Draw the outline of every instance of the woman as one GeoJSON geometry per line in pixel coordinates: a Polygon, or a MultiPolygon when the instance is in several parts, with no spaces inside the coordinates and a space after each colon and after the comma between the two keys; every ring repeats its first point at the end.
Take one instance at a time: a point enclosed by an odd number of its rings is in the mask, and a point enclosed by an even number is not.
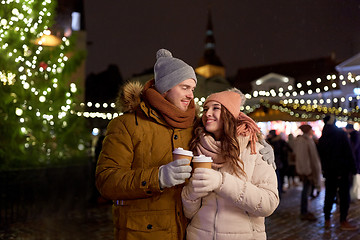
{"type": "Polygon", "coordinates": [[[296,158],[296,166],[297,172],[303,184],[303,187],[301,195],[300,216],[301,220],[316,221],[317,219],[313,213],[308,210],[308,197],[310,194],[312,187],[316,188],[318,192],[321,190],[321,163],[315,143],[313,139],[313,131],[311,126],[307,124],[304,124],[299,127],[303,134],[297,136],[294,149],[296,158]]]}
{"type": "Polygon", "coordinates": [[[210,95],[204,103],[204,110],[201,120],[194,128],[195,135],[191,143],[191,150],[197,155],[201,154],[212,157],[213,161],[212,169],[199,168],[195,169],[188,185],[183,188],[182,198],[185,216],[192,220],[187,228],[187,239],[266,239],[264,217],[270,216],[279,204],[276,175],[273,167],[264,161],[258,151],[263,146],[258,142],[261,137],[260,131],[255,122],[240,111],[245,99],[244,95],[237,89],[233,89],[210,95]]]}

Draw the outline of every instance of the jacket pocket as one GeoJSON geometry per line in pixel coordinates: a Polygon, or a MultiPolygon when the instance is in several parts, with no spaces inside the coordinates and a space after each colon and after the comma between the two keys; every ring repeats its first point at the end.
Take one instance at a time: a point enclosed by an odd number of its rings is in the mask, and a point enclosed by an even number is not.
{"type": "Polygon", "coordinates": [[[139,212],[128,212],[128,215],[126,219],[126,223],[125,224],[127,229],[135,231],[151,232],[160,231],[170,231],[171,229],[171,216],[172,214],[168,211],[141,211],[139,212]]]}

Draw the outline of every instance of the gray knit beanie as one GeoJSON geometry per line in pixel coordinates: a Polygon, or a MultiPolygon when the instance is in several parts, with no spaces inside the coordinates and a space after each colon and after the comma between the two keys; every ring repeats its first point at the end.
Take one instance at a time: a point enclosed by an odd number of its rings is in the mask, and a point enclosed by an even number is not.
{"type": "Polygon", "coordinates": [[[189,79],[194,79],[197,84],[197,80],[196,75],[193,68],[180,59],[172,57],[172,53],[165,49],[161,49],[157,51],[156,56],[157,60],[154,66],[155,83],[155,87],[159,93],[163,94],[170,89],[183,81],[189,79]]]}

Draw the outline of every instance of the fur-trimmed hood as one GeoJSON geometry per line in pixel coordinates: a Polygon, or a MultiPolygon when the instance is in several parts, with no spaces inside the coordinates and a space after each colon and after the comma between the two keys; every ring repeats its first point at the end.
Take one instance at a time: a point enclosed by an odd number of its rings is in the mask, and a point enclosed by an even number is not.
{"type": "Polygon", "coordinates": [[[139,82],[136,81],[132,82],[128,82],[122,86],[118,93],[118,95],[116,101],[116,109],[121,112],[134,112],[135,110],[139,105],[141,101],[141,95],[144,88],[144,86],[139,82]]]}

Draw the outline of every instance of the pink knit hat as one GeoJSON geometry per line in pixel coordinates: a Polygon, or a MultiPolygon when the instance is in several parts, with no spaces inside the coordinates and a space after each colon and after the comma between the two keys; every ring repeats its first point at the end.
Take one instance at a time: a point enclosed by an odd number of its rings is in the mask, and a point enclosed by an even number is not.
{"type": "Polygon", "coordinates": [[[235,88],[233,88],[233,89],[220,92],[211,94],[206,100],[204,104],[204,105],[210,101],[214,101],[218,102],[222,105],[236,118],[239,116],[240,112],[240,107],[244,104],[245,98],[241,92],[235,88]]]}
{"type": "Polygon", "coordinates": [[[227,109],[235,118],[237,122],[237,135],[248,136],[250,137],[251,149],[251,154],[256,154],[255,142],[258,141],[257,134],[261,132],[260,129],[254,121],[254,120],[249,117],[245,114],[240,111],[241,106],[245,103],[245,97],[240,90],[236,89],[237,88],[233,88],[228,90],[212,94],[206,99],[204,105],[211,101],[215,101],[219,103],[227,109]]]}

